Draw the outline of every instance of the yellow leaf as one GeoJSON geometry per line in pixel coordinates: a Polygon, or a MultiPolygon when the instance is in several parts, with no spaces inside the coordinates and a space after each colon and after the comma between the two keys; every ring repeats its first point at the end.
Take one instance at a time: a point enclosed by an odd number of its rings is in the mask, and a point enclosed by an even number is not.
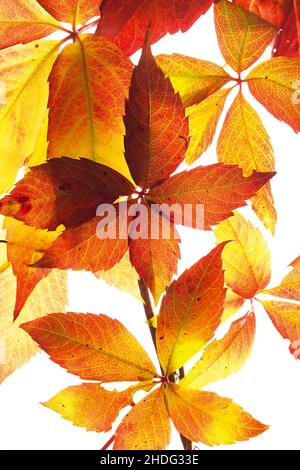
{"type": "Polygon", "coordinates": [[[267,430],[269,427],[262,424],[229,399],[219,396],[215,393],[199,391],[181,387],[177,385],[172,385],[167,387],[166,393],[168,406],[170,415],[178,431],[191,441],[196,442],[200,441],[207,445],[219,445],[232,444],[238,441],[243,441],[256,436],[267,430]]]}
{"type": "Polygon", "coordinates": [[[219,89],[232,79],[223,68],[211,62],[185,56],[178,54],[171,55],[160,55],[155,58],[158,64],[161,68],[166,76],[170,78],[172,84],[176,92],[180,94],[182,101],[185,107],[191,106],[197,104],[219,89]]]}
{"type": "Polygon", "coordinates": [[[131,62],[114,43],[103,37],[92,35],[84,35],[81,39],[65,47],[55,63],[49,79],[50,83],[49,143],[48,154],[50,158],[65,155],[72,157],[85,157],[109,166],[130,178],[129,172],[123,153],[124,147],[123,143],[124,129],[123,116],[125,112],[125,98],[128,93],[132,68],[131,62]]]}
{"type": "Polygon", "coordinates": [[[164,450],[170,441],[171,429],[170,424],[170,420],[165,403],[164,391],[161,386],[136,405],[132,409],[123,420],[121,424],[116,431],[114,447],[115,450],[164,450]]]}
{"type": "MultiPolygon", "coordinates": [[[[228,164],[238,164],[243,170],[244,176],[250,176],[254,170],[264,172],[273,171],[275,167],[274,156],[274,152],[268,135],[258,114],[243,96],[240,91],[228,112],[221,132],[218,140],[217,151],[219,161],[228,164]]],[[[258,216],[272,233],[274,233],[277,216],[271,189],[271,185],[268,182],[252,199],[252,204],[254,209],[258,216]]]]}
{"type": "Polygon", "coordinates": [[[215,230],[215,236],[218,243],[226,241],[232,241],[225,246],[222,258],[225,271],[225,282],[234,292],[243,297],[248,298],[253,298],[255,294],[265,288],[269,282],[271,275],[271,265],[270,254],[267,244],[260,231],[256,228],[239,213],[235,212],[233,216],[220,223],[215,230]]]}
{"type": "Polygon", "coordinates": [[[17,320],[13,323],[13,316],[16,294],[16,281],[11,268],[0,274],[0,283],[1,287],[0,296],[0,350],[2,354],[2,362],[0,359],[0,382],[29,360],[39,349],[37,345],[26,332],[18,326],[25,321],[29,321],[51,312],[64,311],[68,301],[67,296],[67,274],[59,271],[54,271],[46,278],[42,280],[30,297],[25,307],[17,320]]]}
{"type": "Polygon", "coordinates": [[[280,57],[276,57],[257,65],[250,73],[246,79],[251,92],[258,101],[272,114],[279,120],[288,124],[296,132],[300,132],[300,105],[297,92],[297,85],[300,75],[300,58],[280,57]]]}
{"type": "Polygon", "coordinates": [[[1,174],[0,187],[0,193],[8,191],[14,182],[18,171],[25,161],[30,158],[35,148],[40,131],[43,124],[47,105],[49,90],[48,77],[58,52],[59,42],[40,40],[28,44],[11,47],[0,51],[0,78],[6,85],[6,96],[4,105],[0,110],[0,170],[1,174]]]}
{"type": "Polygon", "coordinates": [[[215,6],[215,23],[218,40],[220,48],[224,57],[227,62],[235,71],[239,73],[251,66],[263,53],[274,37],[277,31],[277,28],[255,15],[226,0],[220,0],[215,6]]]}
{"type": "Polygon", "coordinates": [[[255,332],[256,326],[254,313],[252,312],[233,322],[228,333],[220,340],[215,340],[206,347],[201,358],[186,376],[183,380],[180,381],[180,386],[185,387],[190,387],[194,389],[200,389],[213,382],[224,379],[230,375],[237,372],[243,367],[251,352],[255,336],[255,332]]]}
{"type": "Polygon", "coordinates": [[[244,298],[233,292],[229,287],[226,292],[226,296],[225,298],[223,314],[222,318],[222,322],[226,321],[228,319],[234,315],[236,313],[237,313],[244,303],[244,298]]]}
{"type": "Polygon", "coordinates": [[[221,115],[228,95],[231,89],[223,89],[216,92],[198,104],[187,108],[187,114],[189,118],[190,134],[190,143],[185,158],[187,163],[191,164],[204,153],[211,144],[221,115]]]}
{"type": "Polygon", "coordinates": [[[279,286],[260,292],[262,293],[293,300],[300,301],[300,257],[299,257],[290,264],[293,269],[286,275],[282,281],[279,286]]]}

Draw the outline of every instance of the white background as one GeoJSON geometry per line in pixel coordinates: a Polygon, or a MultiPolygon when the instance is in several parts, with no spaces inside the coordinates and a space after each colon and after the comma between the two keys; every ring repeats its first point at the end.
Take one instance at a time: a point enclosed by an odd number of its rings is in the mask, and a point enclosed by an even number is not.
{"type": "MultiPolygon", "coordinates": [[[[275,329],[260,305],[256,305],[257,319],[257,334],[252,355],[241,372],[206,389],[230,397],[264,423],[271,425],[270,430],[258,437],[246,442],[219,448],[240,450],[247,449],[300,449],[300,362],[295,360],[288,351],[288,342],[283,340],[275,329]]],[[[111,435],[99,435],[75,427],[55,413],[38,404],[47,400],[63,388],[80,383],[79,379],[69,374],[49,360],[46,354],[41,353],[6,380],[0,387],[0,449],[100,449],[111,435]]],[[[278,213],[278,221],[275,239],[264,229],[249,208],[242,209],[242,213],[251,219],[254,224],[260,227],[269,243],[272,254],[273,275],[271,286],[276,285],[287,272],[287,266],[299,253],[299,206],[300,195],[299,172],[300,168],[299,139],[291,129],[271,116],[257,103],[251,100],[262,117],[272,141],[276,155],[277,175],[272,182],[278,213]]],[[[73,311],[109,314],[123,322],[154,358],[154,352],[145,322],[142,304],[130,296],[106,285],[87,273],[70,273],[70,294],[69,309],[73,311]]],[[[212,61],[224,66],[224,60],[220,54],[214,31],[212,10],[202,18],[186,33],[166,37],[152,47],[154,54],[175,52],[212,61]]],[[[182,261],[180,265],[180,272],[206,254],[214,245],[214,234],[182,229],[182,261]]],[[[201,159],[202,164],[215,163],[215,143],[201,159]]],[[[170,449],[181,449],[177,433],[173,433],[170,449]]],[[[210,449],[200,444],[199,449],[210,449]]],[[[230,326],[225,324],[222,333],[230,326]]],[[[266,59],[271,54],[267,50],[266,59]]]]}

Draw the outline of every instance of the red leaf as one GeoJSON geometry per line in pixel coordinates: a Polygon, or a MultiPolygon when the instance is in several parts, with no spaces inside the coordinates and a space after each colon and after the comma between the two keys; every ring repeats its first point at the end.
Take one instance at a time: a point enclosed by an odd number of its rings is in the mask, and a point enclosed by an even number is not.
{"type": "Polygon", "coordinates": [[[198,18],[208,10],[212,3],[212,0],[129,0],[106,0],[102,5],[101,12],[102,14],[98,29],[98,33],[114,40],[124,51],[127,55],[131,55],[142,46],[148,26],[151,22],[151,31],[150,42],[154,43],[168,33],[173,34],[181,30],[184,32],[188,30],[198,18]]]}
{"type": "Polygon", "coordinates": [[[188,124],[180,97],[174,91],[169,79],[165,77],[162,71],[157,65],[152,55],[148,40],[146,40],[140,62],[134,70],[124,120],[126,129],[125,144],[125,157],[133,178],[138,185],[146,189],[158,181],[166,178],[177,168],[184,158],[188,143],[188,124]]]}
{"type": "Polygon", "coordinates": [[[298,0],[294,0],[294,6],[287,17],[280,32],[274,45],[274,55],[279,56],[300,57],[300,6],[298,0]]]}
{"type": "Polygon", "coordinates": [[[0,213],[22,221],[27,225],[43,229],[55,230],[58,225],[62,224],[68,227],[77,226],[95,217],[97,208],[100,203],[112,203],[121,196],[130,194],[134,188],[128,180],[114,170],[86,159],[77,160],[65,158],[53,159],[42,165],[35,167],[18,183],[11,193],[0,201],[0,213]]]}

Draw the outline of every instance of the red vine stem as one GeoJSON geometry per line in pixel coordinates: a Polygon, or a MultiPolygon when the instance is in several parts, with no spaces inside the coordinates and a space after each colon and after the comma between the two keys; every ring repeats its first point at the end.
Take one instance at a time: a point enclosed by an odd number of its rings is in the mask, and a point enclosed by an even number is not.
{"type": "Polygon", "coordinates": [[[103,451],[108,450],[108,449],[112,443],[113,443],[115,439],[115,435],[114,434],[100,450],[103,451]]]}

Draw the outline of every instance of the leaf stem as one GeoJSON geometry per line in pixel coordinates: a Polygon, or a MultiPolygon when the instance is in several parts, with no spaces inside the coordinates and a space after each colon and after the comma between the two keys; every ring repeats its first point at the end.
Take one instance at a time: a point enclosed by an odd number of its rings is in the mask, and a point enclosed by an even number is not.
{"type": "Polygon", "coordinates": [[[103,451],[107,450],[114,441],[115,440],[115,436],[114,434],[100,450],[103,451]]]}

